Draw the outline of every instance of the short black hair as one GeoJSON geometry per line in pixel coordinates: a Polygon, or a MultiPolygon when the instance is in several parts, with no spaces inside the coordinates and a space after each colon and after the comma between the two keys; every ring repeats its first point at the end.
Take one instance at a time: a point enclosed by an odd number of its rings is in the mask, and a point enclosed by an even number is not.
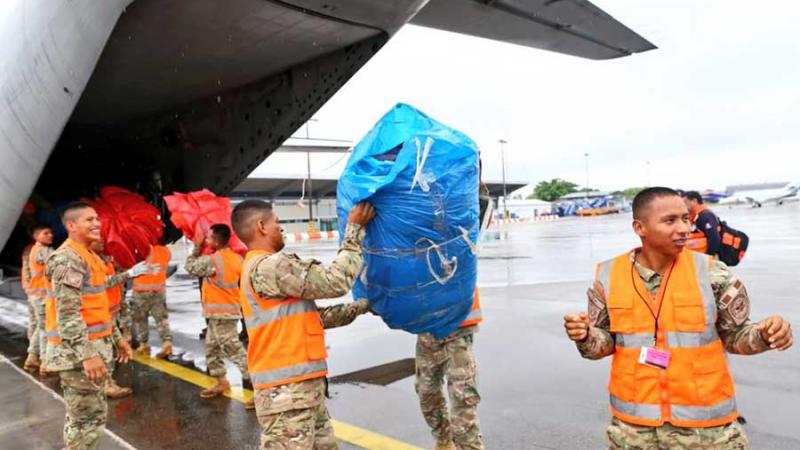
{"type": "Polygon", "coordinates": [[[636,219],[641,219],[644,211],[650,204],[654,200],[658,198],[672,196],[681,197],[676,190],[666,187],[652,187],[641,190],[635,197],[632,204],[633,218],[636,219]]]}
{"type": "Polygon", "coordinates": [[[700,193],[696,191],[685,191],[682,195],[683,198],[686,198],[690,200],[694,200],[698,202],[698,204],[703,204],[703,199],[700,193]]]}
{"type": "Polygon", "coordinates": [[[38,232],[43,230],[48,229],[52,230],[52,227],[46,224],[37,223],[30,227],[29,232],[31,236],[33,236],[38,233],[38,232]]]}
{"type": "Polygon", "coordinates": [[[238,204],[233,210],[231,216],[231,222],[235,233],[243,242],[248,243],[253,239],[253,226],[255,220],[272,214],[272,207],[269,203],[262,200],[253,200],[246,200],[238,204]]]}
{"type": "Polygon", "coordinates": [[[210,227],[210,231],[220,242],[223,246],[228,244],[230,240],[231,236],[231,231],[229,226],[225,224],[221,223],[217,223],[210,227]]]}
{"type": "Polygon", "coordinates": [[[61,212],[61,218],[62,222],[66,224],[69,215],[74,212],[81,209],[92,208],[92,206],[87,203],[83,201],[74,201],[64,206],[61,212]]]}

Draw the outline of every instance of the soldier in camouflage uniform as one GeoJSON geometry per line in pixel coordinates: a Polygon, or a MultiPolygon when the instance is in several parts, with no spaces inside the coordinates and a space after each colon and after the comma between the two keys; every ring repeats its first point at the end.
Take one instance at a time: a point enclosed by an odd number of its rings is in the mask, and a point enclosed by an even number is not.
{"type": "Polygon", "coordinates": [[[156,324],[156,328],[162,343],[162,348],[155,356],[159,358],[168,358],[172,353],[172,336],[168,319],[168,311],[166,303],[166,273],[171,253],[166,247],[159,245],[151,245],[151,254],[145,261],[153,267],[161,268],[158,272],[145,274],[150,276],[141,277],[133,283],[132,310],[138,345],[136,352],[150,357],[148,316],[152,316],[156,324]],[[159,249],[161,254],[166,255],[163,260],[153,260],[152,256],[159,249]]]}
{"type": "MultiPolygon", "coordinates": [[[[442,339],[436,339],[430,332],[418,335],[415,360],[416,370],[415,389],[418,395],[423,416],[430,428],[434,437],[436,450],[466,449],[477,450],[484,449],[477,410],[480,399],[477,387],[477,365],[473,352],[474,336],[482,319],[477,288],[471,313],[458,329],[442,339]],[[450,403],[450,410],[442,390],[446,379],[450,403]]],[[[479,182],[479,226],[488,226],[491,204],[491,197],[486,184],[479,182]]]]}
{"type": "MultiPolygon", "coordinates": [[[[26,277],[29,284],[28,299],[35,312],[35,327],[29,340],[28,355],[25,366],[32,370],[44,357],[46,349],[46,337],[44,332],[45,304],[48,293],[44,271],[44,266],[47,259],[53,251],[52,247],[53,237],[51,227],[39,225],[33,228],[32,233],[36,242],[29,252],[26,277]]],[[[39,372],[41,376],[46,376],[47,372],[39,365],[39,372]]]]}
{"type": "Polygon", "coordinates": [[[87,204],[78,202],[69,205],[63,210],[62,217],[70,239],[47,260],[46,273],[53,289],[56,309],[54,318],[61,342],[48,342],[47,356],[45,363],[47,370],[59,372],[67,412],[65,417],[64,438],[67,449],[95,449],[104,430],[107,414],[107,405],[102,386],[108,375],[108,365],[112,360],[115,345],[119,356],[118,360],[124,363],[130,359],[132,352],[130,346],[123,340],[119,330],[112,327],[112,335],[91,339],[82,311],[83,301],[83,287],[88,284],[93,272],[90,263],[75,250],[73,246],[88,249],[94,241],[100,239],[100,222],[96,212],[87,204]]]}
{"type": "MultiPolygon", "coordinates": [[[[104,242],[102,239],[93,243],[91,250],[102,258],[103,262],[107,265],[111,263],[114,270],[107,274],[105,287],[108,289],[119,287],[120,291],[119,309],[115,314],[112,310],[112,316],[113,326],[120,331],[123,339],[130,344],[131,338],[131,314],[125,298],[125,284],[127,280],[131,278],[132,274],[142,274],[153,269],[140,262],[133,271],[123,271],[121,267],[114,261],[112,257],[104,253],[105,249],[104,242]],[[141,267],[145,269],[138,269],[141,267]]],[[[128,387],[122,387],[117,384],[113,377],[113,373],[115,369],[115,362],[113,357],[109,364],[109,376],[106,380],[104,390],[106,397],[111,398],[121,398],[132,394],[132,389],[128,387]]]]}
{"type": "MultiPolygon", "coordinates": [[[[207,331],[205,339],[207,365],[209,374],[217,379],[217,384],[202,391],[199,395],[204,398],[211,398],[221,395],[230,389],[230,384],[227,379],[224,359],[230,359],[239,369],[245,386],[249,384],[249,374],[247,368],[247,355],[238,335],[237,324],[242,317],[239,305],[238,281],[241,271],[241,257],[230,250],[228,246],[231,236],[230,228],[224,224],[215,224],[210,227],[210,234],[206,237],[200,235],[196,236],[194,251],[188,256],[184,266],[187,272],[198,277],[204,278],[201,292],[203,308],[203,316],[207,321],[207,331]],[[214,253],[210,255],[201,255],[202,247],[204,242],[214,253]],[[236,279],[237,283],[226,287],[223,278],[236,279]]],[[[244,406],[248,409],[254,409],[254,403],[249,402],[244,406]]]]}
{"type": "MultiPolygon", "coordinates": [[[[328,269],[315,260],[302,260],[295,255],[280,252],[284,245],[278,218],[266,202],[251,200],[239,204],[234,210],[232,220],[235,232],[251,250],[242,274],[241,290],[250,289],[257,295],[266,299],[304,299],[309,300],[338,297],[347,293],[361,269],[364,228],[374,216],[374,210],[369,204],[359,204],[351,211],[338,255],[328,269]],[[251,257],[259,251],[266,254],[251,257]]],[[[261,449],[284,449],[301,450],[338,448],[325,404],[326,381],[324,373],[305,380],[259,388],[257,378],[252,381],[256,385],[255,400],[257,415],[262,428],[261,449]]],[[[250,351],[251,372],[255,375],[253,361],[258,362],[258,351],[253,328],[248,325],[250,336],[250,351]]],[[[340,315],[344,319],[350,319],[355,313],[364,311],[369,308],[362,302],[363,306],[350,309],[350,313],[340,315]]],[[[332,308],[326,316],[334,317],[332,308]]]]}
{"type": "MultiPolygon", "coordinates": [[[[708,273],[717,307],[716,330],[726,351],[733,354],[752,355],[773,349],[785,350],[793,344],[790,324],[776,315],[755,324],[749,320],[750,301],[743,282],[720,261],[713,261],[708,273]]],[[[662,284],[663,274],[675,258],[664,258],[665,267],[657,272],[644,264],[646,252],[654,252],[657,244],[669,249],[669,243],[677,241],[684,244],[675,244],[679,250],[684,245],[689,232],[688,213],[677,192],[664,188],[650,188],[640,193],[634,201],[635,230],[639,221],[643,248],[631,253],[631,264],[647,291],[655,299],[662,284]],[[677,215],[671,228],[657,228],[658,218],[665,218],[659,223],[666,224],[672,214],[677,215]]],[[[741,425],[735,420],[723,425],[700,428],[677,427],[666,421],[662,426],[654,427],[632,424],[614,417],[607,431],[609,449],[641,450],[652,449],[696,449],[719,450],[749,449],[749,442],[741,425]]],[[[605,288],[599,280],[595,280],[593,287],[588,290],[588,313],[565,316],[565,327],[568,337],[577,343],[578,350],[584,358],[595,360],[614,354],[616,349],[616,336],[610,330],[611,323],[605,295],[605,288]]]]}
{"type": "MultiPolygon", "coordinates": [[[[30,243],[23,250],[21,260],[21,275],[20,280],[22,289],[25,294],[28,305],[29,320],[26,335],[30,345],[31,340],[35,333],[37,320],[35,310],[30,300],[28,292],[29,288],[30,271],[29,266],[29,255],[34,243],[30,243]]],[[[32,372],[38,370],[40,366],[40,356],[38,352],[34,354],[29,353],[24,363],[23,368],[28,371],[32,372]]]]}

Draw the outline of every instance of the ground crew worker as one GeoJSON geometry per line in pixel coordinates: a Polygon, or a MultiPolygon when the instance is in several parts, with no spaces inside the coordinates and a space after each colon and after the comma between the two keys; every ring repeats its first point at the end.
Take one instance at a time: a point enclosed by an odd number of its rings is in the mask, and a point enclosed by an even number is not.
{"type": "MultiPolygon", "coordinates": [[[[33,336],[36,329],[37,320],[34,308],[28,293],[30,276],[29,263],[29,255],[34,243],[30,243],[23,248],[21,259],[21,266],[20,279],[21,287],[25,295],[28,306],[29,317],[26,335],[30,345],[33,336]]],[[[33,356],[29,353],[23,365],[24,370],[32,372],[39,370],[41,359],[38,354],[33,356]]]]}
{"type": "Polygon", "coordinates": [[[416,376],[415,389],[418,395],[423,416],[432,431],[436,450],[465,449],[484,449],[480,430],[477,409],[480,398],[477,388],[477,366],[473,351],[474,336],[482,319],[478,291],[476,287],[471,312],[457,330],[442,339],[436,339],[431,333],[423,333],[418,335],[416,347],[416,376]],[[449,411],[443,392],[446,377],[451,407],[449,411]]]}
{"type": "MultiPolygon", "coordinates": [[[[430,333],[418,334],[415,359],[416,371],[415,389],[418,395],[422,413],[433,434],[436,450],[465,449],[483,449],[477,409],[480,398],[477,388],[477,366],[473,351],[474,336],[482,319],[478,289],[475,288],[471,312],[457,330],[442,339],[437,339],[430,333]],[[443,392],[446,377],[451,407],[449,411],[443,392]]],[[[481,213],[479,219],[479,226],[484,223],[483,216],[489,212],[488,203],[484,200],[490,197],[485,183],[479,182],[479,206],[481,213]]]]}
{"type": "Polygon", "coordinates": [[[168,321],[168,312],[166,304],[166,272],[172,254],[167,247],[160,245],[151,245],[150,252],[145,261],[150,266],[159,267],[158,273],[148,273],[133,280],[133,291],[132,302],[133,318],[138,344],[137,353],[150,356],[148,316],[152,316],[156,323],[156,327],[162,342],[162,349],[156,354],[156,358],[168,358],[172,353],[172,336],[168,321]]]}
{"type": "Polygon", "coordinates": [[[280,252],[284,246],[281,227],[269,204],[259,200],[248,200],[237,205],[232,214],[232,224],[237,235],[248,247],[240,282],[240,299],[249,337],[248,362],[252,383],[255,389],[255,402],[258,419],[262,428],[261,449],[337,449],[337,445],[325,403],[327,356],[323,327],[314,299],[339,297],[347,293],[361,269],[364,228],[374,217],[374,208],[366,203],[357,204],[350,213],[339,252],[328,269],[315,260],[302,260],[295,255],[280,252]]]}
{"type": "MultiPolygon", "coordinates": [[[[104,241],[101,239],[92,243],[91,250],[101,258],[105,266],[106,281],[105,285],[109,303],[109,309],[114,327],[119,330],[124,340],[130,344],[131,336],[131,316],[124,292],[124,284],[129,278],[139,276],[148,272],[151,268],[143,262],[138,263],[128,271],[124,271],[114,262],[112,257],[104,253],[105,249],[104,241]]],[[[106,380],[104,394],[109,398],[121,398],[132,394],[132,389],[128,387],[120,387],[113,378],[113,373],[115,368],[114,359],[112,358],[109,365],[109,376],[106,380]]]]}
{"type": "Polygon", "coordinates": [[[47,370],[59,372],[66,408],[64,438],[67,449],[95,449],[103,432],[107,416],[107,404],[102,387],[105,380],[109,375],[108,366],[113,356],[113,347],[116,346],[119,362],[126,363],[130,358],[132,353],[129,345],[122,337],[118,329],[113,327],[106,291],[105,265],[99,257],[89,249],[94,241],[100,240],[100,221],[94,209],[84,202],[76,202],[65,206],[61,216],[69,237],[48,259],[46,265],[46,273],[54,294],[48,299],[46,323],[48,346],[47,358],[44,363],[47,370]]]}
{"type": "Polygon", "coordinates": [[[49,293],[48,283],[45,273],[45,262],[52,252],[53,233],[50,227],[43,225],[35,225],[31,231],[35,242],[28,256],[27,272],[28,286],[28,296],[29,302],[34,308],[36,324],[32,334],[29,340],[28,353],[24,366],[29,370],[34,370],[38,368],[41,376],[47,376],[47,371],[41,366],[41,362],[44,358],[46,350],[46,338],[44,334],[45,314],[45,302],[49,293]]]}
{"type": "Polygon", "coordinates": [[[691,228],[687,248],[701,253],[705,253],[711,255],[717,255],[721,247],[721,236],[719,230],[719,221],[716,215],[704,204],[702,196],[696,191],[686,191],[682,195],[686,206],[689,212],[691,228]]]}
{"type": "MultiPolygon", "coordinates": [[[[206,237],[199,234],[195,240],[194,251],[187,257],[185,268],[188,273],[203,278],[201,293],[202,313],[207,322],[207,331],[205,339],[207,365],[209,374],[217,379],[216,384],[200,392],[201,398],[211,398],[221,395],[230,390],[230,384],[226,377],[224,358],[230,359],[239,369],[246,387],[249,383],[249,374],[247,368],[247,355],[238,335],[237,324],[242,317],[239,299],[239,280],[241,275],[242,257],[228,247],[231,236],[230,228],[224,224],[215,224],[210,227],[210,234],[206,237]],[[203,242],[215,253],[211,255],[201,256],[203,242]]],[[[244,406],[248,409],[254,409],[254,404],[250,402],[244,406]]]]}
{"type": "Polygon", "coordinates": [[[593,286],[588,292],[588,313],[564,316],[566,332],[584,358],[595,359],[613,355],[609,387],[612,419],[607,431],[610,449],[684,449],[699,448],[721,450],[750,448],[743,427],[738,422],[734,388],[725,353],[752,355],[773,349],[786,350],[793,342],[790,324],[779,316],[773,316],[755,324],[749,321],[750,300],[743,282],[731,272],[724,263],[686,248],[690,227],[688,211],[678,193],[668,188],[653,187],[641,191],[633,201],[633,229],[641,239],[642,247],[599,264],[593,286]]]}

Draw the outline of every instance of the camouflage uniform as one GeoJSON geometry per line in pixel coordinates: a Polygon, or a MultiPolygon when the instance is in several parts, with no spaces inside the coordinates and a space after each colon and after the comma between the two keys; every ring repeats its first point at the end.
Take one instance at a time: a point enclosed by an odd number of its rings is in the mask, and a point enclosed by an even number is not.
{"type": "MultiPolygon", "coordinates": [[[[265,389],[256,389],[254,398],[259,422],[262,428],[261,449],[301,450],[312,449],[338,449],[325,402],[326,379],[318,378],[300,382],[287,384],[265,389]]],[[[362,246],[364,231],[360,225],[348,224],[339,253],[329,268],[325,268],[316,260],[302,260],[295,255],[278,252],[259,261],[249,275],[253,288],[259,296],[269,298],[280,298],[293,297],[307,299],[335,298],[347,294],[362,266],[362,246]]],[[[321,314],[330,326],[341,325],[355,317],[355,313],[367,310],[368,306],[360,302],[357,306],[335,306],[321,314]]]]}
{"type": "MultiPolygon", "coordinates": [[[[43,358],[46,351],[46,337],[44,332],[45,322],[45,302],[48,295],[29,294],[28,298],[29,304],[33,308],[35,316],[35,326],[29,339],[28,353],[39,356],[43,358]]],[[[35,244],[31,250],[32,254],[28,256],[34,257],[39,264],[44,264],[53,251],[52,247],[35,244]]],[[[26,268],[28,271],[28,280],[30,280],[31,273],[30,262],[26,268]]]]}
{"type": "MultiPolygon", "coordinates": [[[[26,299],[28,303],[29,320],[26,335],[30,343],[36,329],[37,320],[34,308],[28,295],[28,286],[25,281],[30,279],[29,255],[33,245],[29,243],[23,250],[21,262],[22,263],[21,270],[22,274],[21,279],[21,286],[26,295],[26,299]]],[[[40,355],[35,352],[36,357],[40,355]]]]}
{"type": "MultiPolygon", "coordinates": [[[[224,359],[228,358],[238,367],[244,380],[249,380],[249,374],[247,364],[247,354],[239,338],[237,326],[237,321],[242,318],[241,312],[211,313],[203,311],[203,317],[207,319],[207,330],[205,340],[207,365],[210,376],[223,378],[226,374],[224,359]]],[[[200,278],[211,277],[216,274],[216,266],[212,257],[208,255],[200,256],[200,247],[195,247],[194,252],[188,256],[184,266],[187,272],[200,278]]]]}
{"type": "MultiPolygon", "coordinates": [[[[681,428],[668,424],[658,427],[648,427],[629,424],[613,419],[607,431],[610,449],[700,448],[707,449],[749,449],[748,439],[741,426],[736,422],[722,426],[706,428],[681,428]]],[[[756,324],[749,320],[750,300],[744,285],[721,261],[715,260],[708,271],[717,305],[717,331],[727,352],[742,355],[752,355],[770,350],[769,345],[763,340],[756,324]]],[[[615,353],[615,336],[609,331],[610,321],[602,286],[596,280],[594,286],[588,290],[588,315],[592,326],[585,341],[577,343],[578,350],[585,359],[599,359],[615,353]]],[[[662,275],[640,264],[632,253],[631,258],[647,290],[656,296],[662,280],[662,275]]]]}
{"type": "Polygon", "coordinates": [[[68,247],[61,247],[48,259],[46,273],[55,291],[57,324],[62,341],[58,344],[48,343],[45,364],[47,370],[59,372],[60,379],[67,411],[65,419],[64,438],[67,449],[95,449],[103,432],[107,416],[107,405],[102,386],[91,382],[85,377],[82,362],[99,355],[108,366],[113,357],[113,348],[122,338],[118,329],[114,328],[111,336],[93,340],[89,340],[86,325],[81,315],[81,287],[89,276],[90,270],[81,257],[68,247]]]}
{"type": "Polygon", "coordinates": [[[166,295],[165,291],[133,291],[132,302],[133,320],[135,327],[136,335],[139,345],[146,345],[149,341],[149,334],[148,315],[152,316],[155,321],[159,335],[163,344],[173,341],[168,321],[168,312],[166,304],[166,295]]]}
{"type": "MultiPolygon", "coordinates": [[[[125,283],[129,278],[128,273],[115,263],[114,263],[110,257],[102,256],[103,260],[107,262],[111,261],[114,265],[115,274],[107,276],[105,285],[107,289],[120,285],[122,289],[119,312],[112,316],[113,327],[121,332],[122,339],[130,342],[131,338],[131,331],[130,312],[125,297],[125,283]]],[[[109,378],[107,379],[104,387],[116,386],[112,376],[116,366],[116,351],[111,359],[107,364],[109,373],[109,378]]]]}
{"type": "Polygon", "coordinates": [[[416,377],[415,388],[418,395],[423,416],[438,443],[445,444],[453,442],[458,449],[484,449],[480,432],[477,408],[480,398],[477,388],[477,368],[472,349],[476,325],[459,329],[442,339],[437,339],[429,333],[418,334],[416,349],[416,377]],[[450,412],[442,390],[446,376],[451,406],[450,412]]]}

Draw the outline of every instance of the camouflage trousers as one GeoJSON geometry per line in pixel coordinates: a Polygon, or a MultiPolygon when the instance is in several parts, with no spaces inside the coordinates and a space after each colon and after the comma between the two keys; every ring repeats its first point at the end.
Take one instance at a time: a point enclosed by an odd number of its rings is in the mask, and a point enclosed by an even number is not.
{"type": "Polygon", "coordinates": [[[33,318],[34,322],[34,326],[29,338],[29,345],[27,351],[30,354],[38,356],[43,360],[46,353],[46,347],[45,318],[45,301],[42,299],[29,299],[29,306],[33,309],[34,313],[33,318]]]}
{"type": "Polygon", "coordinates": [[[66,414],[63,435],[66,448],[73,450],[83,450],[96,449],[105,428],[107,417],[107,403],[102,387],[90,382],[85,376],[81,369],[73,369],[59,372],[63,395],[66,406],[66,414]]]}
{"type": "Polygon", "coordinates": [[[27,301],[28,305],[29,318],[26,336],[30,342],[31,338],[36,330],[37,320],[35,310],[32,303],[28,297],[27,301]]]}
{"type": "Polygon", "coordinates": [[[172,342],[172,337],[168,321],[168,313],[166,305],[166,296],[165,292],[134,292],[131,308],[133,312],[133,320],[135,327],[136,335],[139,345],[149,344],[149,333],[148,316],[152,316],[155,321],[159,335],[163,343],[172,342]]]}
{"type": "Polygon", "coordinates": [[[247,363],[247,355],[239,338],[237,326],[238,319],[219,319],[209,318],[208,323],[207,332],[205,340],[207,365],[209,374],[214,377],[224,377],[226,374],[224,359],[228,358],[239,368],[243,379],[249,379],[249,375],[247,363]]]}
{"type": "Polygon", "coordinates": [[[428,333],[418,335],[416,350],[416,380],[415,387],[418,395],[423,416],[437,442],[447,443],[452,441],[458,449],[484,449],[480,431],[477,410],[480,398],[477,388],[477,366],[472,352],[474,333],[469,330],[462,329],[439,341],[428,333]],[[450,403],[449,411],[443,392],[443,386],[446,377],[450,403]]]}
{"type": "MultiPolygon", "coordinates": [[[[132,319],[130,311],[128,308],[122,308],[117,314],[113,316],[113,326],[118,329],[119,329],[124,339],[130,343],[131,338],[132,334],[132,319]]],[[[122,301],[125,302],[124,298],[122,301]]]]}
{"type": "Polygon", "coordinates": [[[613,417],[607,431],[609,443],[609,450],[750,450],[749,442],[742,426],[736,421],[726,425],[706,428],[686,428],[676,427],[668,423],[658,427],[651,427],[635,425],[624,422],[613,417]]]}
{"type": "Polygon", "coordinates": [[[257,416],[262,429],[261,450],[337,450],[338,446],[325,402],[326,383],[324,377],[265,389],[256,389],[254,397],[257,416]]]}

